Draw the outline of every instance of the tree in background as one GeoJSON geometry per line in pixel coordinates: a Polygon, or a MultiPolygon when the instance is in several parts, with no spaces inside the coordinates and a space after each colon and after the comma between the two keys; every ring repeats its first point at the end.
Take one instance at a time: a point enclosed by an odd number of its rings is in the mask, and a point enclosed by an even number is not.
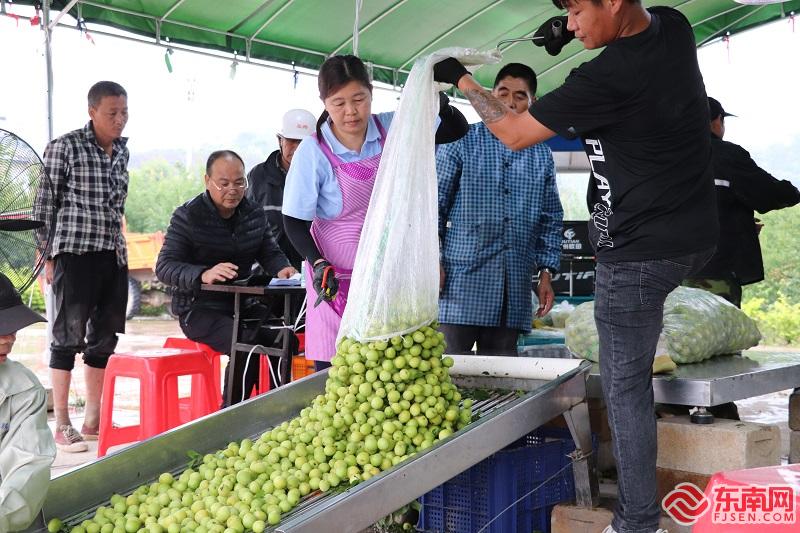
{"type": "Polygon", "coordinates": [[[181,163],[171,164],[162,159],[147,161],[139,167],[129,171],[130,175],[128,194],[125,213],[129,232],[150,233],[157,231],[165,231],[168,226],[170,218],[175,208],[192,198],[204,190],[203,179],[204,169],[200,164],[188,171],[181,163]]]}
{"type": "Polygon", "coordinates": [[[764,263],[765,281],[744,287],[743,310],[757,322],[767,344],[800,344],[800,206],[776,211],[759,216],[764,225],[760,238],[764,263]]]}
{"type": "Polygon", "coordinates": [[[791,302],[800,303],[800,205],[789,209],[778,210],[762,215],[757,215],[764,225],[760,235],[764,264],[765,280],[745,287],[744,294],[745,298],[761,297],[768,302],[777,301],[781,293],[791,302]]]}

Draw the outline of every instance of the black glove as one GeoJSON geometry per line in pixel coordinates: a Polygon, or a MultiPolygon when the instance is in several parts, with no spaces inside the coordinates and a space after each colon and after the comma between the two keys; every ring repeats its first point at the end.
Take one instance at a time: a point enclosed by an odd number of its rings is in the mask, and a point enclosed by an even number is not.
{"type": "Polygon", "coordinates": [[[329,302],[334,300],[338,291],[338,280],[335,276],[335,272],[333,267],[329,262],[322,260],[314,266],[313,286],[315,290],[319,295],[315,304],[315,308],[323,299],[329,302]]]}
{"type": "Polygon", "coordinates": [[[548,20],[540,26],[534,34],[533,39],[534,44],[538,46],[544,46],[546,50],[550,55],[555,56],[559,54],[563,47],[571,41],[575,37],[574,32],[567,30],[567,16],[555,16],[548,20]]]}
{"type": "Polygon", "coordinates": [[[434,65],[434,80],[441,83],[449,83],[456,86],[460,78],[469,73],[465,67],[457,60],[451,57],[443,60],[434,65]]]}

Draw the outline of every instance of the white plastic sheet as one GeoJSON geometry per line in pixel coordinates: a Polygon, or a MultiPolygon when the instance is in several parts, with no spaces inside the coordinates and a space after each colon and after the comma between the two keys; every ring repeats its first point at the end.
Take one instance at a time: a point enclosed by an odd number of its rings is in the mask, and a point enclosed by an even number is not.
{"type": "Polygon", "coordinates": [[[438,315],[439,270],[437,190],[434,135],[439,103],[436,85],[433,80],[433,65],[449,55],[469,65],[499,61],[499,55],[458,48],[448,48],[417,60],[407,80],[385,144],[369,207],[359,243],[348,300],[338,335],[340,339],[346,336],[361,341],[383,339],[411,332],[436,320],[438,315]]]}

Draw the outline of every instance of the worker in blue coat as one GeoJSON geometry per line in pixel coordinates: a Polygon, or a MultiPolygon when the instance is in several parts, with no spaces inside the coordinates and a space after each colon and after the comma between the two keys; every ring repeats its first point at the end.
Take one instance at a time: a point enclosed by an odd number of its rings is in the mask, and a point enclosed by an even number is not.
{"type": "MultiPolygon", "coordinates": [[[[458,141],[440,146],[437,152],[441,262],[440,322],[450,353],[470,353],[476,343],[479,355],[516,355],[517,339],[521,331],[530,330],[532,321],[531,289],[533,276],[538,272],[537,294],[539,298],[538,317],[546,314],[552,308],[554,296],[550,282],[560,263],[561,237],[563,213],[557,189],[554,163],[550,149],[543,143],[518,151],[510,150],[492,134],[482,121],[471,125],[468,134],[458,141]]],[[[493,94],[516,113],[526,113],[535,98],[536,75],[530,67],[516,62],[502,67],[495,80],[493,94]]]]}

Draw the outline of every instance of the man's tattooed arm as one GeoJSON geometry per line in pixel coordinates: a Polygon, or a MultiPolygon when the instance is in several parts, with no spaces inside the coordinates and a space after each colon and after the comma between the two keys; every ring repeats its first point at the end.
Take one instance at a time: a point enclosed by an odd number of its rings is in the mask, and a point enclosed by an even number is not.
{"type": "Polygon", "coordinates": [[[485,124],[490,124],[501,120],[509,111],[508,107],[498,100],[488,91],[482,88],[480,89],[467,89],[465,95],[470,102],[477,113],[485,124]]]}

